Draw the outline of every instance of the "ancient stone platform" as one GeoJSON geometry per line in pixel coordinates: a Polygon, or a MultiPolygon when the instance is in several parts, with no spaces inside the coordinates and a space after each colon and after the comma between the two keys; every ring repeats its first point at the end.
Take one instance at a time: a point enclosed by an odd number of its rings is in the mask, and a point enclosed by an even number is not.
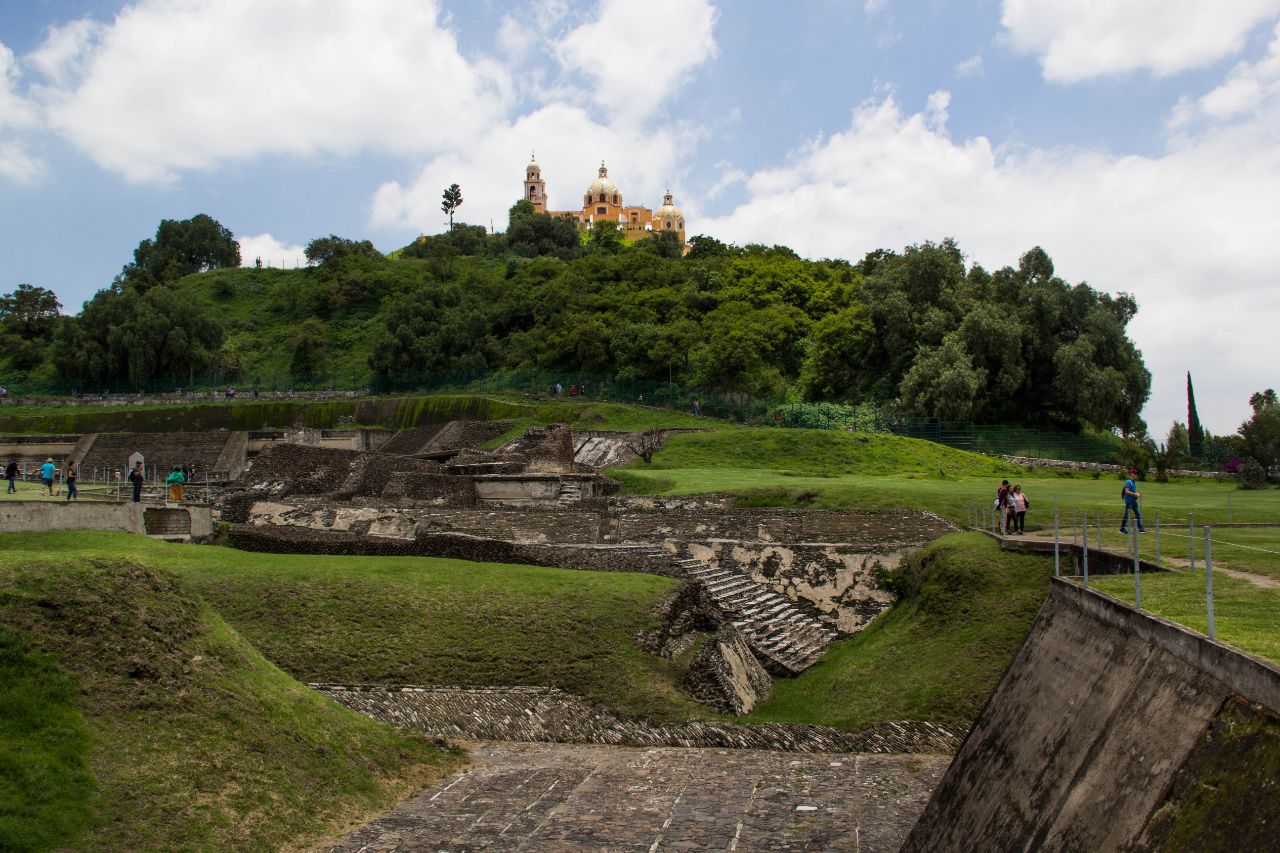
{"type": "Polygon", "coordinates": [[[810,851],[896,851],[946,768],[947,756],[896,756],[835,753],[804,755],[758,751],[663,748],[630,748],[553,744],[484,743],[471,748],[477,767],[440,782],[328,850],[340,853],[428,850],[471,851],[475,850],[574,851],[810,851]]]}

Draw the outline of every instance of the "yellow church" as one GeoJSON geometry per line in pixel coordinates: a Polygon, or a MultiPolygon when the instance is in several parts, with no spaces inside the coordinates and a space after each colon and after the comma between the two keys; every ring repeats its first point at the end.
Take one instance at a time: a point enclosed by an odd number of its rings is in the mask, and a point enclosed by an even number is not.
{"type": "Polygon", "coordinates": [[[539,164],[534,157],[526,167],[523,197],[531,203],[536,211],[557,217],[573,218],[584,231],[600,220],[616,222],[625,239],[632,241],[644,239],[659,231],[675,232],[681,243],[685,242],[685,223],[682,211],[674,204],[670,190],[664,195],[663,204],[655,211],[645,207],[625,206],[619,189],[609,176],[603,160],[598,171],[598,176],[586,189],[581,210],[555,211],[547,209],[546,183],[542,178],[539,164]]]}

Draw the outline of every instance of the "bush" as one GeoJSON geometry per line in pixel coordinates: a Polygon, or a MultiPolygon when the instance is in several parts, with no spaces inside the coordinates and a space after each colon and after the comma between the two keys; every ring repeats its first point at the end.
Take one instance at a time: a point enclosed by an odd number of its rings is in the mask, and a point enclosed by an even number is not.
{"type": "Polygon", "coordinates": [[[1241,462],[1237,468],[1236,476],[1239,489],[1249,490],[1264,489],[1266,485],[1266,473],[1262,465],[1255,460],[1249,459],[1241,462]]]}

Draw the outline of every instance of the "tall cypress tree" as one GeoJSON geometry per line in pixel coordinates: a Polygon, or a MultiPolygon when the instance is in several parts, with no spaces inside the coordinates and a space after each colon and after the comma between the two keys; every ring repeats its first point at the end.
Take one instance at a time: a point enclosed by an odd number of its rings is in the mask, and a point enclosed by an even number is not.
{"type": "Polygon", "coordinates": [[[1187,381],[1188,421],[1187,423],[1189,451],[1191,456],[1198,459],[1202,456],[1203,451],[1204,433],[1197,413],[1190,371],[1187,372],[1187,381]]]}

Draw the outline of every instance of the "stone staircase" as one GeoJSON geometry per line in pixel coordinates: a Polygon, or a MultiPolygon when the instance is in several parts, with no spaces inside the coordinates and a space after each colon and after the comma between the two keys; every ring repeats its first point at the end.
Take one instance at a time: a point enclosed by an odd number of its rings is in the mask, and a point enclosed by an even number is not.
{"type": "Polygon", "coordinates": [[[575,481],[561,481],[557,497],[557,503],[561,506],[569,506],[580,503],[583,497],[583,493],[581,484],[575,481]]]}
{"type": "Polygon", "coordinates": [[[707,565],[696,559],[687,558],[674,561],[692,579],[700,583],[717,606],[743,634],[766,668],[778,674],[793,675],[800,673],[820,660],[829,644],[837,638],[836,632],[804,612],[787,598],[737,571],[707,565]]]}

